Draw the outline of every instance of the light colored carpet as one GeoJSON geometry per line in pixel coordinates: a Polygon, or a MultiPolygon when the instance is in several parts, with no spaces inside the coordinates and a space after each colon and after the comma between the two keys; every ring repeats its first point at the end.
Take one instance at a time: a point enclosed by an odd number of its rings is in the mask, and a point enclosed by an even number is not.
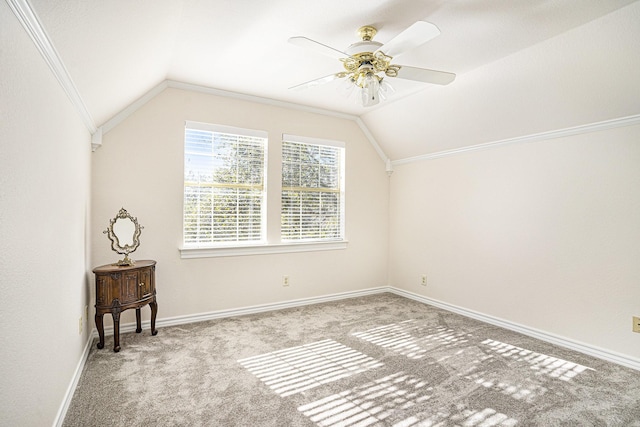
{"type": "Polygon", "coordinates": [[[640,426],[640,372],[629,369],[391,294],[380,294],[334,302],[160,329],[155,338],[149,332],[121,334],[121,353],[112,353],[112,338],[107,336],[104,350],[92,349],[63,426],[317,426],[340,427],[373,426],[640,426]]]}

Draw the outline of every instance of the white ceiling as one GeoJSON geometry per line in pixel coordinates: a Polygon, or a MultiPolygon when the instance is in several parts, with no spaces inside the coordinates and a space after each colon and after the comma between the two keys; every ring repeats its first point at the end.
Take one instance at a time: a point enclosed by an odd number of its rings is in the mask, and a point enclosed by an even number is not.
{"type": "MultiPolygon", "coordinates": [[[[373,25],[379,29],[375,40],[385,43],[417,20],[431,21],[441,29],[441,35],[420,47],[396,57],[392,62],[456,73],[459,79],[439,90],[453,90],[462,75],[591,21],[636,0],[328,0],[319,1],[279,0],[261,1],[257,0],[29,0],[65,65],[95,123],[100,126],[145,93],[166,79],[299,104],[364,117],[370,112],[339,93],[340,81],[302,91],[288,90],[290,86],[340,71],[342,66],[337,60],[288,44],[288,37],[302,35],[341,50],[357,40],[356,31],[361,25],[373,25]]],[[[421,120],[419,114],[414,115],[416,100],[430,85],[390,79],[396,91],[391,100],[372,108],[376,123],[371,130],[382,147],[394,151],[384,135],[376,136],[375,127],[384,128],[385,120],[394,121],[393,114],[383,114],[387,107],[396,114],[405,102],[412,108],[404,113],[403,124],[421,120]]]]}

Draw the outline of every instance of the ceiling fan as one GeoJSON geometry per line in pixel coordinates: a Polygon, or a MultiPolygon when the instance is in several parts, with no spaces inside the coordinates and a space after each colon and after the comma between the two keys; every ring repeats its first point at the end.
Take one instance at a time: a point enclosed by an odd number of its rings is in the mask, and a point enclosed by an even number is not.
{"type": "Polygon", "coordinates": [[[387,43],[383,44],[373,39],[378,30],[372,26],[364,26],[358,29],[357,34],[362,40],[352,44],[342,51],[302,36],[288,38],[290,43],[304,48],[308,48],[340,60],[343,64],[344,71],[319,78],[292,87],[289,89],[303,89],[332,81],[336,79],[346,78],[349,89],[357,88],[361,94],[359,99],[363,106],[371,106],[379,103],[385,92],[392,89],[384,77],[390,77],[443,85],[451,83],[455,78],[455,74],[446,72],[395,64],[391,63],[393,57],[417,47],[439,35],[440,31],[434,24],[423,21],[418,21],[403,31],[387,43]]]}

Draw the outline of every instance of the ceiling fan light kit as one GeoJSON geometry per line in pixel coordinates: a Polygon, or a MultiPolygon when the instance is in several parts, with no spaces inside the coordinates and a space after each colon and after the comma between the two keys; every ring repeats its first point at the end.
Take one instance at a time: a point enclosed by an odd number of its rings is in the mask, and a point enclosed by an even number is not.
{"type": "MultiPolygon", "coordinates": [[[[290,38],[289,42],[298,46],[310,48],[327,55],[339,59],[343,65],[344,71],[317,79],[293,87],[290,89],[302,89],[329,82],[338,78],[345,78],[351,88],[359,90],[358,102],[365,107],[376,105],[381,99],[385,99],[385,93],[392,92],[394,88],[383,78],[388,77],[445,85],[452,82],[455,78],[455,74],[415,67],[410,67],[391,63],[393,56],[412,49],[424,43],[440,34],[439,29],[433,24],[419,20],[385,44],[372,40],[378,30],[372,26],[364,26],[358,29],[357,33],[361,40],[348,46],[344,52],[307,38],[299,36],[290,38]]],[[[349,94],[353,91],[348,89],[349,94]]]]}

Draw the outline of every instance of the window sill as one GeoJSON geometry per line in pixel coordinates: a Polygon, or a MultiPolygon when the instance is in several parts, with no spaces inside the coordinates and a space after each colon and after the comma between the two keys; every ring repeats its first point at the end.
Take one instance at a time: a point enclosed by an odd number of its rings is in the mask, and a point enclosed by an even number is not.
{"type": "Polygon", "coordinates": [[[257,255],[320,251],[333,250],[342,250],[347,248],[348,241],[343,240],[337,241],[315,242],[286,243],[255,245],[242,246],[210,247],[201,248],[185,247],[179,248],[182,259],[234,256],[257,255]]]}

